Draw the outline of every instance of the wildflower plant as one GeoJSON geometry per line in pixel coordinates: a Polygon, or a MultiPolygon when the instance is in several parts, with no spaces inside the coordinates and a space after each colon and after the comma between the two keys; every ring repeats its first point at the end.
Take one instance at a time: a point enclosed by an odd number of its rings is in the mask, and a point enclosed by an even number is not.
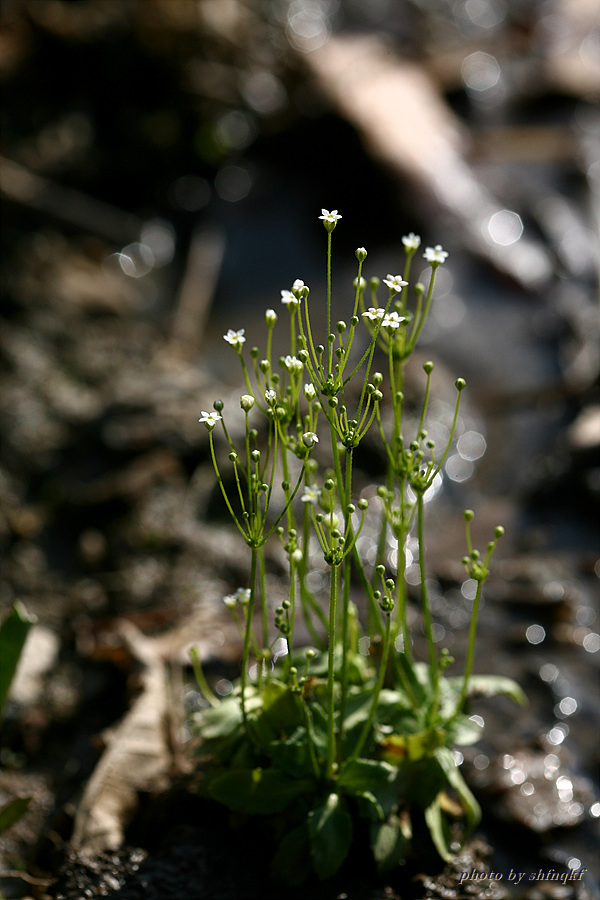
{"type": "Polygon", "coordinates": [[[273,359],[273,332],[279,317],[273,309],[266,310],[266,349],[263,358],[256,346],[246,355],[244,330],[229,330],[223,338],[239,356],[246,391],[239,400],[245,419],[245,437],[237,447],[230,437],[224,405],[220,400],[198,420],[206,427],[215,473],[225,504],[249,554],[249,584],[224,599],[242,634],[242,661],[239,681],[230,695],[218,700],[210,690],[197,653],[193,654],[194,671],[208,707],[193,716],[205,760],[204,793],[240,814],[272,816],[279,844],[272,867],[291,882],[301,881],[310,867],[323,879],[333,874],[347,858],[354,841],[366,840],[378,869],[384,872],[404,862],[423,823],[441,858],[450,859],[450,822],[459,810],[465,821],[464,835],[478,822],[480,811],[457,766],[451,748],[478,741],[482,728],[469,716],[468,703],[473,693],[503,693],[523,703],[521,688],[505,677],[473,676],[476,629],[482,591],[502,528],[497,526],[483,556],[472,546],[470,528],[473,512],[466,510],[466,572],[476,583],[464,670],[449,675],[454,659],[436,644],[426,570],[425,509],[426,495],[438,480],[453,441],[465,380],[457,378],[454,411],[447,441],[439,448],[427,433],[433,363],[423,363],[423,397],[415,423],[407,416],[404,374],[431,309],[436,272],[449,255],[438,245],[422,253],[430,268],[429,284],[411,283],[411,267],[422,240],[412,233],[403,238],[404,272],[367,281],[363,275],[366,249],[356,249],[358,268],[348,320],[332,324],[331,279],[332,235],[342,215],[323,209],[320,217],[327,233],[326,332],[320,343],[312,330],[308,286],[299,280],[280,294],[290,334],[289,354],[273,359]],[[354,464],[357,449],[369,431],[377,433],[387,468],[369,516],[378,518],[375,559],[368,563],[358,551],[369,502],[356,494],[354,464]],[[418,543],[419,604],[425,640],[425,660],[416,659],[409,619],[405,548],[411,539],[418,543]],[[279,539],[288,561],[287,596],[273,608],[265,580],[265,546],[279,539]],[[316,558],[327,577],[326,603],[311,587],[316,558]],[[386,569],[386,548],[392,538],[398,548],[396,570],[386,569]],[[228,446],[229,478],[222,477],[221,445],[228,446]],[[300,646],[299,631],[310,636],[312,647],[300,646]]]}

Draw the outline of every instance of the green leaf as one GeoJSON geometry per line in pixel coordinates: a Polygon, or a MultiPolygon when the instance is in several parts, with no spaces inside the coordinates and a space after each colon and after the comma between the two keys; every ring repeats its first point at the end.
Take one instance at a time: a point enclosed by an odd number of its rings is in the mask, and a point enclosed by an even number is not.
{"type": "Polygon", "coordinates": [[[26,639],[30,629],[36,620],[28,614],[22,603],[16,602],[9,613],[0,625],[0,715],[8,695],[26,639]]]}
{"type": "Polygon", "coordinates": [[[286,686],[280,682],[273,680],[266,685],[262,692],[262,708],[253,719],[253,735],[265,749],[272,741],[281,739],[282,735],[304,723],[304,719],[300,705],[303,701],[286,686]]]}
{"type": "Polygon", "coordinates": [[[483,726],[462,713],[447,724],[447,738],[446,743],[450,745],[468,746],[475,743],[481,739],[483,732],[483,726]]]}
{"type": "Polygon", "coordinates": [[[396,819],[393,823],[383,822],[371,825],[370,832],[371,847],[378,871],[382,873],[398,866],[405,858],[407,846],[407,840],[396,819]]]}
{"type": "Polygon", "coordinates": [[[268,815],[280,812],[286,808],[292,800],[311,792],[314,788],[314,781],[307,779],[291,779],[284,773],[276,769],[263,769],[259,767],[252,769],[244,769],[229,771],[219,771],[209,777],[207,784],[207,793],[212,798],[233,810],[248,814],[268,815]]]}
{"type": "Polygon", "coordinates": [[[451,752],[448,748],[440,748],[434,753],[437,759],[452,788],[455,790],[462,803],[466,815],[468,834],[472,831],[481,819],[481,809],[476,799],[467,785],[460,771],[456,765],[451,752]]]}
{"type": "Polygon", "coordinates": [[[272,741],[268,748],[268,752],[275,766],[293,777],[300,775],[311,776],[315,775],[314,765],[311,756],[306,727],[298,727],[287,739],[283,740],[272,741]]]}
{"type": "Polygon", "coordinates": [[[386,735],[382,745],[385,757],[390,762],[400,766],[404,761],[417,761],[431,755],[434,750],[445,742],[445,732],[438,728],[430,728],[416,733],[386,735]]]}
{"type": "Polygon", "coordinates": [[[397,773],[393,766],[382,760],[376,760],[359,758],[343,764],[339,776],[338,782],[345,792],[351,794],[366,791],[372,791],[393,781],[397,773]]]}
{"type": "Polygon", "coordinates": [[[517,682],[510,678],[498,675],[474,675],[469,678],[467,696],[474,696],[478,695],[488,697],[503,695],[508,697],[521,706],[527,705],[528,701],[525,694],[517,682]]]}
{"type": "Polygon", "coordinates": [[[380,822],[384,820],[386,816],[382,805],[371,791],[361,791],[354,794],[357,804],[360,817],[367,819],[374,823],[380,822]]]}
{"type": "Polygon", "coordinates": [[[346,714],[344,720],[344,730],[345,734],[362,727],[368,716],[370,708],[372,704],[373,695],[372,691],[362,691],[348,697],[346,705],[346,714]]]}
{"type": "Polygon", "coordinates": [[[242,714],[239,701],[232,697],[224,700],[216,707],[211,707],[193,716],[193,722],[204,741],[220,740],[233,734],[242,722],[242,714]]]}
{"type": "Polygon", "coordinates": [[[0,808],[0,834],[7,830],[21,818],[27,810],[31,801],[30,797],[25,798],[17,797],[10,801],[0,808]]]}
{"type": "Polygon", "coordinates": [[[424,814],[426,823],[430,833],[433,843],[442,859],[446,862],[452,861],[453,856],[449,847],[446,832],[445,821],[439,800],[437,796],[425,810],[424,814]]]}
{"type": "Polygon", "coordinates": [[[350,815],[344,807],[341,799],[338,794],[331,793],[323,805],[309,813],[308,826],[311,856],[314,868],[319,878],[324,879],[335,873],[341,866],[348,854],[352,839],[352,820],[350,815]]]}
{"type": "Polygon", "coordinates": [[[280,840],[277,851],[272,859],[271,870],[272,877],[276,880],[282,880],[293,886],[298,885],[305,881],[309,874],[307,863],[310,851],[307,825],[305,822],[291,831],[280,840]]]}

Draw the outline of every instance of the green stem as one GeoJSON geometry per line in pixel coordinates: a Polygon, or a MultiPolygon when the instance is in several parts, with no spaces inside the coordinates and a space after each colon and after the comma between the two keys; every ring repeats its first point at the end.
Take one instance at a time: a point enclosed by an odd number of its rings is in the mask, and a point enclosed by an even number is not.
{"type": "Polygon", "coordinates": [[[331,256],[332,232],[328,230],[327,265],[327,286],[326,309],[326,323],[327,369],[327,375],[331,374],[332,352],[332,345],[329,340],[329,335],[331,331],[331,256]]]}
{"type": "Polygon", "coordinates": [[[328,659],[327,696],[327,766],[326,773],[328,778],[333,779],[336,756],[335,715],[335,658],[338,582],[338,565],[330,565],[330,594],[328,659]]]}
{"type": "Polygon", "coordinates": [[[380,693],[382,689],[385,677],[389,655],[391,639],[391,616],[390,612],[386,612],[386,622],[383,649],[377,681],[374,689],[368,717],[364,725],[359,738],[347,762],[357,759],[371,731],[377,708],[380,693]]]}
{"type": "Polygon", "coordinates": [[[424,507],[423,492],[418,490],[417,495],[419,560],[421,601],[428,647],[432,686],[435,686],[437,677],[438,663],[437,654],[433,637],[432,622],[426,580],[425,546],[424,533],[424,507]]]}
{"type": "Polygon", "coordinates": [[[269,643],[269,635],[268,608],[266,591],[265,572],[264,545],[258,549],[258,558],[259,580],[261,614],[262,628],[262,638],[263,648],[267,648],[269,643]]]}
{"type": "Polygon", "coordinates": [[[250,733],[246,705],[246,689],[248,673],[248,668],[250,644],[252,629],[252,623],[256,585],[257,561],[258,551],[254,546],[251,550],[250,597],[246,611],[246,616],[241,673],[241,707],[243,722],[248,738],[252,741],[252,737],[250,733]]]}
{"type": "Polygon", "coordinates": [[[199,652],[197,646],[190,647],[190,654],[195,678],[198,686],[206,699],[211,706],[216,708],[220,705],[218,699],[211,690],[204,673],[201,662],[199,652]]]}
{"type": "Polygon", "coordinates": [[[474,658],[477,623],[479,609],[483,586],[483,580],[479,580],[477,584],[476,594],[474,599],[470,625],[469,634],[467,656],[465,666],[462,689],[456,710],[456,715],[460,712],[464,706],[467,697],[469,680],[472,673],[474,658]]]}

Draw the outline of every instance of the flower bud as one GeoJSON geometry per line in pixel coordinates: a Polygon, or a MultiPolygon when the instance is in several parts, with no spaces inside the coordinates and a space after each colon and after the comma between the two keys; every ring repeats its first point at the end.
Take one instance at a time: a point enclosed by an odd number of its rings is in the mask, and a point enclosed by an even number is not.
{"type": "Polygon", "coordinates": [[[466,381],[462,378],[458,378],[455,383],[456,390],[457,389],[460,393],[466,386],[466,381]]]}
{"type": "Polygon", "coordinates": [[[302,440],[305,447],[309,449],[313,447],[315,443],[319,442],[318,436],[313,432],[305,432],[302,436],[302,440]]]}
{"type": "Polygon", "coordinates": [[[273,327],[276,323],[278,318],[275,310],[271,309],[267,309],[265,312],[265,322],[269,328],[273,327]]]}
{"type": "Polygon", "coordinates": [[[431,361],[426,361],[423,365],[423,370],[424,370],[426,374],[431,374],[434,368],[434,363],[431,361]]]}
{"type": "Polygon", "coordinates": [[[224,404],[222,400],[215,400],[213,404],[213,408],[218,412],[220,412],[223,410],[224,404]]]}
{"type": "Polygon", "coordinates": [[[254,397],[248,394],[244,394],[240,399],[240,404],[241,408],[245,411],[249,411],[254,406],[255,402],[254,397]]]}
{"type": "Polygon", "coordinates": [[[463,512],[463,516],[466,522],[470,522],[474,518],[474,514],[473,510],[468,509],[463,512]]]}
{"type": "Polygon", "coordinates": [[[367,252],[365,248],[364,247],[360,247],[356,249],[355,254],[356,257],[359,262],[363,262],[366,258],[367,256],[367,252]]]}

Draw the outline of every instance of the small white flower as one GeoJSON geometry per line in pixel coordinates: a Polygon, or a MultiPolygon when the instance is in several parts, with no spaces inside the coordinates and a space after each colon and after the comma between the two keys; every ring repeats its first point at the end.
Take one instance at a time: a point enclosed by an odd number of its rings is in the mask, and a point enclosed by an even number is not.
{"type": "Polygon", "coordinates": [[[277,395],[275,390],[267,390],[265,393],[265,399],[270,405],[274,405],[277,401],[277,395]]]}
{"type": "Polygon", "coordinates": [[[399,327],[401,323],[405,321],[405,317],[401,316],[395,311],[390,311],[384,318],[382,323],[382,327],[387,328],[395,329],[399,327]]]}
{"type": "Polygon", "coordinates": [[[402,237],[402,241],[404,245],[407,250],[417,250],[421,243],[421,237],[411,232],[407,235],[402,237]]]}
{"type": "Polygon", "coordinates": [[[304,281],[300,279],[296,279],[292,286],[292,292],[295,296],[299,298],[308,294],[309,293],[309,289],[307,285],[305,285],[304,281]]]}
{"type": "Polygon", "coordinates": [[[338,213],[337,209],[331,211],[331,212],[325,209],[321,209],[322,215],[318,218],[328,223],[335,225],[337,221],[343,217],[338,213]]]}
{"type": "Polygon", "coordinates": [[[388,274],[387,278],[383,279],[384,284],[385,284],[392,290],[398,293],[402,290],[402,288],[408,284],[408,282],[403,280],[400,275],[394,275],[388,274]]]}
{"type": "Polygon", "coordinates": [[[302,549],[298,548],[293,551],[292,555],[292,559],[297,563],[301,562],[303,558],[303,554],[302,549]]]}
{"type": "Polygon", "coordinates": [[[431,247],[427,247],[423,255],[426,260],[431,264],[443,264],[448,256],[448,252],[444,250],[440,244],[437,244],[434,248],[431,247]]]}
{"type": "Polygon", "coordinates": [[[223,335],[223,339],[236,349],[241,348],[242,344],[246,341],[245,335],[245,329],[241,329],[235,332],[233,329],[228,329],[227,334],[223,335]]]}
{"type": "Polygon", "coordinates": [[[314,444],[319,442],[318,436],[313,432],[307,432],[302,435],[302,440],[305,446],[310,449],[314,444]]]}
{"type": "Polygon", "coordinates": [[[372,321],[378,321],[385,316],[385,308],[375,308],[371,307],[366,311],[362,315],[372,321]]]}
{"type": "Polygon", "coordinates": [[[298,306],[299,302],[297,298],[291,291],[287,290],[281,290],[281,302],[289,308],[291,309],[298,306]]]}
{"type": "Polygon", "coordinates": [[[303,369],[303,365],[301,361],[295,356],[287,355],[284,360],[284,364],[286,369],[291,373],[297,374],[301,373],[303,369]]]}
{"type": "Polygon", "coordinates": [[[303,388],[304,394],[307,400],[311,401],[315,398],[316,394],[315,388],[312,383],[306,383],[303,388]]]}
{"type": "Polygon", "coordinates": [[[232,594],[228,595],[223,598],[223,601],[229,609],[233,609],[237,604],[246,605],[249,601],[251,592],[249,588],[239,588],[232,594]]]}
{"type": "Polygon", "coordinates": [[[317,505],[321,492],[315,485],[311,486],[306,486],[300,500],[304,503],[310,503],[314,505],[317,505]]]}
{"type": "Polygon", "coordinates": [[[217,413],[213,411],[210,412],[202,411],[201,416],[198,421],[206,425],[207,429],[212,430],[215,426],[218,420],[222,420],[222,416],[217,413]]]}

